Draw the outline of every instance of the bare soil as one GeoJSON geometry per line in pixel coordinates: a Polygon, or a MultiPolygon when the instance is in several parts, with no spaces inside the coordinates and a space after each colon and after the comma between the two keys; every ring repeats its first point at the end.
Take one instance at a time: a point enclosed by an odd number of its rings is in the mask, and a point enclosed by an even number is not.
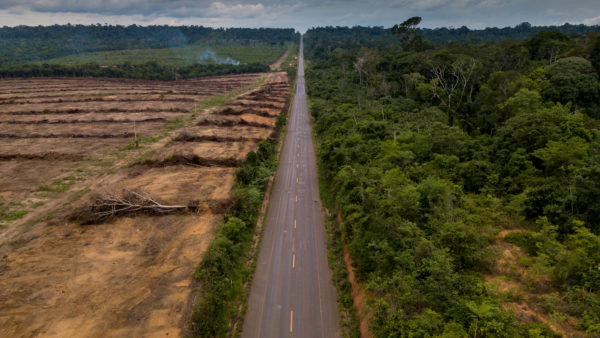
{"type": "Polygon", "coordinates": [[[492,274],[485,275],[484,280],[498,290],[512,295],[502,306],[513,313],[519,321],[525,323],[542,323],[547,325],[554,331],[566,337],[587,337],[586,333],[576,329],[577,319],[568,315],[564,321],[557,321],[548,314],[544,312],[536,302],[536,298],[555,291],[548,277],[534,272],[532,268],[523,266],[518,259],[529,256],[519,247],[504,240],[505,236],[510,233],[524,231],[523,229],[509,229],[500,231],[493,247],[501,253],[492,274]]]}
{"type": "MultiPolygon", "coordinates": [[[[364,284],[359,281],[354,272],[353,261],[348,247],[344,243],[343,247],[344,255],[344,262],[346,269],[348,272],[348,280],[351,284],[351,295],[354,307],[359,318],[359,329],[361,337],[368,338],[372,337],[371,333],[369,330],[369,321],[373,315],[367,305],[367,295],[364,284]]],[[[337,227],[341,230],[343,219],[337,205],[335,207],[337,227]]]]}
{"type": "Polygon", "coordinates": [[[18,124],[10,124],[7,132],[0,132],[0,138],[100,138],[117,138],[117,137],[133,139],[136,132],[138,136],[149,136],[156,133],[163,127],[165,122],[150,121],[136,124],[134,129],[133,122],[123,122],[119,123],[103,122],[81,123],[66,123],[18,124]]]}
{"type": "MultiPolygon", "coordinates": [[[[19,157],[26,159],[29,157],[49,160],[62,158],[62,157],[75,159],[92,158],[100,158],[106,153],[108,149],[112,150],[119,146],[131,141],[131,139],[106,138],[101,140],[90,138],[76,138],[66,137],[46,138],[42,137],[30,138],[25,137],[13,138],[0,138],[0,157],[5,156],[14,156],[18,159],[19,157]]],[[[5,162],[0,162],[0,167],[4,166],[5,162]]],[[[23,135],[14,134],[18,136],[25,136],[23,135]]]]}
{"type": "Polygon", "coordinates": [[[274,63],[270,65],[270,70],[272,71],[277,70],[281,70],[281,66],[288,56],[288,53],[286,52],[277,59],[274,63]]]}
{"type": "Polygon", "coordinates": [[[167,82],[111,79],[68,78],[14,79],[0,80],[0,207],[2,212],[24,211],[22,218],[0,221],[0,337],[50,336],[63,337],[146,336],[178,336],[185,330],[196,288],[192,275],[214,233],[215,226],[231,201],[235,167],[264,138],[275,135],[275,119],[288,106],[289,86],[286,73],[249,74],[167,82]],[[83,225],[69,216],[91,205],[97,195],[118,195],[124,188],[145,193],[163,204],[196,205],[195,211],[162,216],[140,214],[136,216],[115,218],[101,224],[83,225]],[[263,85],[229,104],[231,109],[251,109],[241,115],[229,116],[218,114],[229,106],[212,108],[192,114],[196,100],[251,85],[260,78],[265,78],[263,85]],[[203,123],[212,120],[252,121],[260,125],[203,123]],[[137,147],[131,147],[136,136],[143,137],[137,147]],[[181,118],[175,126],[166,122],[176,117],[181,118]]]}

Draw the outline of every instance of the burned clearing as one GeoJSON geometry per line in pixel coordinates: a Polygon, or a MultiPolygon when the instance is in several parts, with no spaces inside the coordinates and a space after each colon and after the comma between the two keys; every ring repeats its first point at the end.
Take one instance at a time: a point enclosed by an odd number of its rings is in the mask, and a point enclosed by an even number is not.
{"type": "Polygon", "coordinates": [[[181,334],[192,299],[193,283],[192,274],[213,235],[214,227],[233,199],[231,193],[236,167],[265,138],[276,135],[276,122],[279,115],[287,110],[290,92],[288,76],[284,73],[221,76],[167,82],[123,79],[57,78],[0,79],[0,293],[0,336],[94,336],[103,335],[136,336],[181,334]],[[113,200],[143,203],[144,207],[97,218],[98,204],[113,200]],[[147,198],[161,206],[182,206],[163,213],[150,210],[147,198]]]}

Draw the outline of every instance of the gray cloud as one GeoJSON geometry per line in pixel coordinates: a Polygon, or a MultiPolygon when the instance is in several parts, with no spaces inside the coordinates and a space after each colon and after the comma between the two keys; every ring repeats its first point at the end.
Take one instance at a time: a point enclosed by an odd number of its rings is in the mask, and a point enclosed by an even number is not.
{"type": "Polygon", "coordinates": [[[492,26],[512,26],[525,21],[537,25],[560,24],[565,22],[595,24],[600,23],[600,2],[596,0],[573,0],[568,2],[563,0],[369,0],[303,0],[299,1],[269,0],[248,1],[244,0],[0,0],[0,25],[25,24],[29,25],[63,23],[103,23],[128,24],[132,23],[151,24],[200,24],[208,26],[293,27],[302,30],[314,26],[337,25],[367,25],[390,26],[411,16],[418,15],[423,17],[423,27],[451,26],[458,27],[464,25],[476,28],[492,26]]]}

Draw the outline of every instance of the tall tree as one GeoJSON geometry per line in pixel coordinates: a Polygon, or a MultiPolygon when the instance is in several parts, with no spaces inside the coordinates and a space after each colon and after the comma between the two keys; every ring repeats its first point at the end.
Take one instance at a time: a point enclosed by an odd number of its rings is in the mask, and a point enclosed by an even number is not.
{"type": "Polygon", "coordinates": [[[412,49],[416,49],[423,44],[421,37],[416,34],[417,26],[421,23],[422,19],[423,18],[416,16],[408,19],[401,24],[397,24],[392,27],[392,34],[400,36],[403,46],[403,48],[408,50],[412,49]]]}
{"type": "Polygon", "coordinates": [[[460,58],[454,62],[449,66],[442,62],[435,62],[431,63],[431,69],[433,76],[432,85],[433,95],[438,98],[446,109],[448,116],[449,125],[453,125],[458,111],[462,107],[466,100],[472,100],[474,85],[472,78],[477,64],[477,60],[470,58],[460,58]]]}

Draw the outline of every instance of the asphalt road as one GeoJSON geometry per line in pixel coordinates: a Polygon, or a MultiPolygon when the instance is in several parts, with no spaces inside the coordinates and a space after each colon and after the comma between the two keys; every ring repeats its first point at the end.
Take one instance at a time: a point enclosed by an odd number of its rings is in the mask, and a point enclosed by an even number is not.
{"type": "Polygon", "coordinates": [[[304,75],[303,45],[301,41],[299,55],[297,85],[279,165],[270,199],[270,205],[266,218],[266,224],[254,277],[249,297],[249,304],[243,327],[242,337],[341,337],[340,319],[336,298],[336,291],[332,281],[332,273],[328,265],[326,239],[322,209],[319,195],[316,159],[307,105],[304,75]]]}

